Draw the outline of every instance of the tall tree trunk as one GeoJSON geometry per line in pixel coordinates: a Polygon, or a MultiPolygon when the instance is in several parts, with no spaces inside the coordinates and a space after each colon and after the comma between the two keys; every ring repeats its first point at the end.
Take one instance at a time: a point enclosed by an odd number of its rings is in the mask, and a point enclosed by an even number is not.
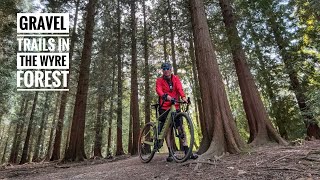
{"type": "Polygon", "coordinates": [[[24,120],[23,112],[25,108],[25,105],[28,100],[27,100],[26,96],[23,95],[22,97],[20,109],[18,115],[18,120],[16,124],[16,127],[14,137],[12,143],[10,154],[9,161],[9,163],[16,163],[17,155],[15,158],[14,156],[16,151],[18,151],[19,147],[18,149],[19,145],[16,143],[18,143],[18,139],[19,135],[21,138],[21,134],[19,134],[21,128],[24,120]]]}
{"type": "Polygon", "coordinates": [[[259,72],[263,78],[263,82],[259,82],[262,84],[265,84],[266,90],[266,92],[269,97],[271,105],[270,106],[271,112],[271,116],[275,119],[275,123],[279,130],[280,136],[286,139],[288,138],[288,131],[287,133],[285,122],[284,122],[274,113],[275,109],[279,109],[279,111],[284,112],[281,106],[277,105],[276,95],[274,93],[272,82],[273,77],[270,72],[267,68],[268,68],[263,56],[260,45],[257,41],[259,38],[259,36],[254,30],[251,22],[248,22],[248,29],[253,40],[255,46],[254,51],[257,56],[260,65],[259,72]]]}
{"type": "MultiPolygon", "coordinates": [[[[95,126],[95,135],[94,148],[94,152],[93,156],[96,157],[102,157],[102,152],[101,154],[102,148],[102,142],[103,124],[103,115],[105,99],[105,93],[106,89],[103,87],[106,85],[102,85],[103,81],[105,81],[105,78],[101,78],[101,80],[99,83],[97,100],[98,104],[97,109],[97,114],[95,126]]],[[[99,67],[103,67],[105,68],[101,68],[100,71],[101,72],[106,69],[104,61],[103,64],[99,67]]]]}
{"type": "Polygon", "coordinates": [[[230,107],[227,98],[221,74],[219,70],[214,48],[209,34],[209,30],[205,14],[204,5],[202,0],[190,0],[193,31],[195,42],[195,47],[196,61],[201,92],[202,101],[203,115],[208,132],[211,137],[211,143],[207,151],[201,157],[205,159],[214,157],[214,155],[220,155],[225,152],[234,153],[240,152],[244,144],[241,139],[234,120],[232,116],[230,107]]]}
{"type": "MultiPolygon", "coordinates": [[[[150,82],[149,75],[150,77],[149,60],[149,54],[148,49],[149,51],[148,42],[148,34],[146,18],[146,5],[144,0],[143,2],[143,35],[144,33],[143,39],[144,53],[145,67],[144,71],[145,81],[145,94],[144,92],[145,102],[144,106],[145,114],[145,124],[146,124],[150,122],[151,110],[150,112],[151,107],[150,98],[150,82]]],[[[149,135],[146,136],[148,136],[147,139],[149,138],[149,135]]],[[[148,132],[148,129],[147,130],[148,132]]]]}
{"type": "MultiPolygon", "coordinates": [[[[105,82],[108,77],[108,74],[104,72],[106,71],[104,70],[108,69],[107,64],[107,59],[106,57],[108,56],[106,52],[108,50],[106,44],[107,43],[102,43],[100,51],[102,51],[102,56],[98,62],[99,63],[97,69],[100,78],[97,85],[97,104],[98,102],[97,109],[97,113],[95,125],[95,138],[93,150],[93,156],[96,157],[102,157],[102,138],[104,127],[104,121],[105,117],[104,114],[105,110],[104,106],[106,99],[106,91],[107,91],[105,82]]],[[[114,74],[115,69],[114,64],[112,68],[112,73],[114,74]]],[[[107,21],[105,21],[103,25],[108,26],[107,21]]],[[[108,39],[104,38],[103,42],[104,42],[108,41],[106,40],[108,39]]]]}
{"type": "Polygon", "coordinates": [[[50,127],[51,127],[49,140],[48,145],[47,153],[46,156],[45,160],[47,161],[51,159],[50,158],[52,153],[53,148],[52,144],[53,146],[54,131],[56,128],[56,120],[57,112],[59,105],[59,101],[61,97],[61,94],[63,93],[58,92],[57,95],[55,106],[53,118],[52,119],[52,123],[50,127]]]}
{"type": "Polygon", "coordinates": [[[202,105],[201,101],[199,83],[198,74],[197,70],[196,59],[194,49],[194,44],[193,35],[191,35],[189,39],[189,52],[192,63],[192,68],[195,87],[194,90],[194,95],[196,108],[196,119],[201,130],[201,134],[199,134],[199,138],[202,134],[202,138],[201,143],[199,147],[198,154],[202,154],[203,153],[209,148],[211,140],[208,133],[207,129],[205,126],[205,121],[203,117],[202,105]]]}
{"type": "Polygon", "coordinates": [[[122,140],[122,72],[121,47],[121,15],[120,4],[120,0],[118,0],[117,3],[117,42],[118,50],[117,54],[118,64],[118,76],[117,80],[118,84],[118,89],[117,108],[117,138],[116,151],[116,155],[120,155],[124,154],[122,140]]]}
{"type": "MultiPolygon", "coordinates": [[[[46,157],[45,154],[45,150],[46,144],[45,140],[47,136],[46,133],[48,126],[49,113],[47,113],[45,117],[45,120],[46,124],[44,125],[43,134],[44,132],[43,136],[45,137],[41,138],[41,143],[40,141],[41,146],[40,150],[40,154],[39,154],[41,162],[43,159],[44,161],[46,157]]],[[[50,103],[49,107],[51,105],[50,103]]]]}
{"type": "Polygon", "coordinates": [[[166,34],[167,36],[167,31],[166,27],[167,27],[166,17],[164,17],[166,16],[162,17],[163,29],[163,45],[164,57],[164,61],[167,62],[168,60],[167,45],[167,38],[166,34]]]}
{"type": "Polygon", "coordinates": [[[287,139],[288,139],[288,135],[286,121],[284,121],[275,113],[278,112],[284,112],[283,107],[279,105],[279,104],[277,101],[276,96],[273,89],[272,80],[272,76],[267,68],[267,66],[264,61],[263,58],[263,56],[261,52],[261,49],[257,43],[255,50],[259,60],[260,68],[261,73],[264,79],[265,87],[266,87],[266,91],[269,97],[271,105],[270,106],[271,112],[271,116],[275,119],[275,123],[279,130],[279,132],[282,138],[287,139]]]}
{"type": "Polygon", "coordinates": [[[54,143],[53,148],[52,154],[50,160],[50,161],[59,160],[60,158],[61,141],[63,128],[63,123],[65,111],[67,100],[67,93],[65,90],[63,93],[62,91],[60,106],[59,114],[57,123],[56,128],[54,143]]]}
{"type": "Polygon", "coordinates": [[[277,16],[271,9],[264,12],[268,17],[268,25],[269,25],[271,29],[278,47],[280,54],[285,65],[286,72],[288,73],[291,87],[294,93],[298,103],[298,106],[304,119],[304,121],[307,131],[307,136],[310,137],[315,137],[316,139],[320,139],[320,129],[316,122],[311,110],[308,104],[307,103],[307,99],[303,91],[303,88],[298,78],[297,72],[294,67],[294,63],[292,63],[292,58],[293,58],[290,54],[285,48],[285,47],[289,47],[289,43],[285,40],[281,34],[281,28],[279,24],[277,23],[276,18],[277,16]]]}
{"type": "MultiPolygon", "coordinates": [[[[1,118],[1,111],[0,114],[0,141],[1,142],[2,142],[3,138],[4,138],[3,135],[4,130],[5,126],[2,126],[1,127],[1,123],[2,119],[1,120],[2,116],[1,118]],[[2,130],[1,128],[2,127],[2,130]]],[[[1,144],[2,143],[0,143],[0,145],[1,147],[1,144]]]]}
{"type": "Polygon", "coordinates": [[[34,97],[33,104],[30,117],[28,126],[27,131],[26,138],[25,140],[22,154],[20,164],[23,164],[27,162],[27,158],[29,149],[30,138],[31,136],[31,132],[33,129],[33,122],[35,110],[37,102],[38,97],[38,93],[40,92],[36,91],[34,97]]]}
{"type": "Polygon", "coordinates": [[[145,98],[145,108],[144,106],[145,112],[145,123],[146,125],[149,121],[150,123],[150,113],[151,115],[150,108],[150,81],[149,77],[150,73],[149,66],[149,61],[148,56],[149,58],[148,45],[148,36],[146,18],[146,8],[145,1],[143,1],[143,31],[144,35],[143,40],[144,51],[145,69],[144,75],[145,77],[145,94],[144,92],[145,98]]]}
{"type": "Polygon", "coordinates": [[[68,126],[67,135],[65,138],[65,145],[64,154],[67,154],[68,146],[69,148],[68,144],[69,146],[70,136],[72,124],[72,114],[73,116],[72,112],[74,111],[70,110],[68,114],[68,124],[67,128],[68,126]]]}
{"type": "Polygon", "coordinates": [[[137,154],[138,150],[138,142],[140,130],[139,108],[138,97],[138,74],[137,69],[138,71],[137,62],[137,57],[136,36],[136,16],[135,18],[136,9],[135,0],[131,0],[131,26],[132,34],[131,41],[132,45],[131,54],[132,58],[131,67],[131,101],[132,105],[131,109],[132,127],[133,134],[132,139],[132,144],[131,155],[133,155],[137,154]]]}
{"type": "Polygon", "coordinates": [[[113,104],[115,91],[115,72],[116,74],[115,69],[116,64],[115,61],[113,66],[112,83],[111,88],[110,101],[109,118],[108,136],[107,151],[107,158],[110,158],[112,155],[111,150],[112,128],[113,116],[114,104],[113,104]]]}
{"type": "Polygon", "coordinates": [[[225,25],[229,43],[232,52],[233,58],[235,65],[242,97],[245,111],[249,126],[250,132],[249,142],[253,145],[261,145],[274,140],[281,144],[286,144],[286,143],[277,132],[274,128],[269,118],[260,96],[260,95],[255,84],[254,79],[250,71],[247,63],[245,58],[245,54],[242,46],[238,31],[236,27],[236,22],[232,10],[231,4],[229,0],[219,0],[219,4],[221,8],[223,19],[225,25]]]}
{"type": "MultiPolygon", "coordinates": [[[[19,124],[22,122],[17,122],[14,136],[12,143],[11,149],[10,152],[9,161],[7,162],[12,163],[16,163],[16,161],[14,161],[14,152],[18,150],[16,149],[17,145],[17,139],[19,135],[18,136],[19,132],[20,126],[19,124]]],[[[24,102],[22,106],[23,108],[24,104],[24,102]]],[[[21,121],[20,117],[19,118],[21,121]]]]}
{"type": "MultiPolygon", "coordinates": [[[[28,163],[32,162],[32,158],[34,153],[34,143],[36,135],[36,131],[32,131],[30,136],[30,140],[29,147],[30,147],[27,154],[28,154],[27,157],[27,163],[28,163]]],[[[35,125],[32,126],[35,127],[35,125]]]]}
{"type": "MultiPolygon", "coordinates": [[[[68,101],[68,91],[63,91],[61,97],[60,107],[59,112],[58,120],[56,129],[55,138],[54,142],[52,155],[49,161],[58,160],[60,159],[61,141],[63,128],[63,124],[65,113],[66,105],[68,101]]],[[[75,42],[77,38],[76,30],[77,25],[78,13],[80,0],[77,0],[76,3],[76,8],[73,27],[71,38],[70,51],[69,57],[70,61],[72,60],[74,51],[75,43],[75,42]]],[[[67,76],[67,82],[69,82],[70,76],[70,72],[67,76]]],[[[69,67],[71,67],[71,64],[69,64],[69,67]]]]}
{"type": "MultiPolygon", "coordinates": [[[[195,96],[198,96],[197,101],[199,112],[200,125],[202,134],[202,139],[200,143],[200,148],[199,146],[198,154],[202,154],[207,151],[210,146],[210,144],[212,140],[212,135],[210,135],[212,131],[212,127],[207,126],[205,120],[204,116],[202,100],[201,101],[202,96],[201,94],[202,90],[200,87],[199,80],[199,76],[198,76],[196,80],[197,80],[196,84],[199,86],[197,91],[196,89],[196,92],[199,93],[195,96]]],[[[197,73],[197,75],[199,75],[198,73],[199,66],[197,63],[196,58],[194,52],[193,38],[192,37],[192,42],[190,42],[190,52],[191,52],[190,56],[192,60],[193,64],[193,71],[197,73]]]]}
{"type": "Polygon", "coordinates": [[[177,66],[175,54],[175,49],[174,36],[173,23],[172,19],[172,15],[171,11],[172,9],[171,5],[170,0],[167,0],[168,7],[167,12],[168,10],[169,25],[170,31],[171,47],[171,51],[172,59],[174,74],[178,75],[177,74],[177,68],[178,70],[177,66]]]}
{"type": "Polygon", "coordinates": [[[40,161],[39,152],[40,154],[41,143],[43,136],[43,130],[45,125],[46,119],[46,115],[48,112],[49,105],[48,104],[49,93],[47,91],[46,94],[45,99],[44,106],[41,118],[40,128],[38,134],[37,140],[35,146],[35,150],[33,158],[32,157],[33,162],[38,162],[40,161]]]}
{"type": "MultiPolygon", "coordinates": [[[[113,113],[114,112],[109,112],[109,119],[108,123],[109,121],[108,130],[108,135],[107,150],[107,158],[110,158],[112,155],[111,145],[112,135],[112,123],[113,113]]],[[[111,102],[110,107],[111,111],[112,111],[113,106],[113,102],[111,102]]]]}
{"type": "Polygon", "coordinates": [[[132,135],[133,137],[132,131],[133,127],[133,123],[132,110],[132,92],[130,98],[131,99],[130,102],[130,112],[129,121],[129,125],[128,129],[129,127],[128,140],[128,153],[131,153],[133,144],[132,140],[133,141],[132,135]]]}
{"type": "MultiPolygon", "coordinates": [[[[2,118],[4,114],[4,112],[0,111],[0,126],[2,122],[2,118]]],[[[3,133],[2,135],[2,132],[4,131],[1,131],[0,134],[0,140],[2,140],[3,133]]]]}
{"type": "Polygon", "coordinates": [[[3,154],[1,161],[1,164],[4,163],[6,158],[5,159],[7,150],[10,134],[10,132],[13,125],[11,122],[9,128],[7,132],[7,137],[5,143],[3,154]]]}
{"type": "Polygon", "coordinates": [[[78,84],[74,110],[72,123],[71,134],[70,138],[69,145],[67,152],[65,155],[64,160],[71,161],[83,161],[86,157],[84,149],[84,141],[85,119],[87,102],[87,98],[89,85],[90,65],[91,61],[91,52],[92,48],[94,24],[95,8],[97,0],[89,0],[87,7],[86,23],[84,41],[84,46],[82,52],[78,84]]]}
{"type": "Polygon", "coordinates": [[[13,148],[12,146],[10,157],[10,162],[15,163],[19,162],[18,161],[18,158],[19,150],[22,149],[22,143],[21,145],[22,137],[22,136],[24,129],[26,118],[28,112],[29,100],[32,100],[27,97],[27,100],[25,102],[24,108],[22,116],[18,117],[20,118],[18,131],[18,135],[17,139],[16,144],[13,148]]]}

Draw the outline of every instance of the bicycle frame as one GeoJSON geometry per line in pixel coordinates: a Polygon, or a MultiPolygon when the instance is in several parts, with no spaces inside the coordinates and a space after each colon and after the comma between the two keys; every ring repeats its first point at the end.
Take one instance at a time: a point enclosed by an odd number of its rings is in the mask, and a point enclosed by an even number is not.
{"type": "MultiPolygon", "coordinates": [[[[174,104],[172,104],[169,110],[166,111],[169,111],[162,129],[159,133],[158,130],[159,123],[156,123],[157,133],[157,139],[159,140],[163,140],[165,137],[169,129],[171,122],[173,122],[174,115],[173,117],[172,114],[172,113],[176,113],[176,109],[174,104]]],[[[157,121],[159,121],[160,117],[164,115],[165,114],[167,113],[165,112],[157,118],[157,121]]]]}
{"type": "MultiPolygon", "coordinates": [[[[162,146],[165,138],[170,128],[171,122],[173,124],[176,113],[177,110],[175,106],[176,103],[184,103],[180,101],[177,101],[173,99],[170,109],[169,109],[162,114],[160,116],[159,113],[158,108],[162,106],[163,105],[159,106],[159,104],[155,104],[151,106],[154,107],[156,111],[156,118],[157,122],[155,123],[156,133],[156,137],[157,141],[155,145],[156,148],[153,150],[159,150],[162,146]],[[167,113],[168,112],[167,116],[161,131],[159,133],[159,119],[167,113]]],[[[148,144],[152,146],[153,144],[150,142],[145,141],[144,143],[148,144]]],[[[190,100],[188,97],[188,102],[190,102],[190,100]]],[[[176,132],[175,133],[176,135],[176,132]]]]}

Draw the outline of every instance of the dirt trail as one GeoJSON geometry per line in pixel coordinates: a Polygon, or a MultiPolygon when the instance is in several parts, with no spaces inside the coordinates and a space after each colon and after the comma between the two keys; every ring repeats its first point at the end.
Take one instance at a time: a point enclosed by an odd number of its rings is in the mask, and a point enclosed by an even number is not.
{"type": "Polygon", "coordinates": [[[176,163],[167,163],[165,160],[167,155],[157,154],[151,162],[147,164],[141,163],[138,157],[131,157],[127,159],[115,161],[116,162],[109,162],[101,164],[90,164],[98,162],[90,160],[85,163],[77,164],[63,164],[59,165],[53,164],[45,164],[41,167],[34,165],[28,166],[24,165],[16,168],[12,167],[7,168],[7,175],[2,174],[6,172],[0,172],[2,178],[6,177],[16,179],[73,179],[154,179],[158,178],[165,179],[169,178],[172,175],[174,175],[173,170],[178,167],[176,163]],[[170,171],[170,174],[165,173],[170,171]]]}
{"type": "Polygon", "coordinates": [[[13,179],[46,179],[119,179],[211,179],[301,179],[320,179],[320,141],[303,142],[295,146],[276,146],[272,145],[258,148],[248,152],[236,155],[226,155],[220,159],[213,161],[203,161],[206,163],[197,164],[190,160],[186,164],[169,163],[165,161],[167,155],[161,154],[157,154],[151,162],[147,164],[141,163],[138,157],[132,157],[112,162],[106,162],[110,160],[90,160],[80,163],[62,164],[52,163],[42,163],[2,167],[0,170],[0,179],[12,178],[13,179]]]}

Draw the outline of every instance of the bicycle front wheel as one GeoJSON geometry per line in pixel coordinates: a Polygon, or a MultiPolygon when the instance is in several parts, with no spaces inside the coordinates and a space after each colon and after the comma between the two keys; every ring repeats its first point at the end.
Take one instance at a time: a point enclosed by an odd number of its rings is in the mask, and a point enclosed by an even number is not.
{"type": "Polygon", "coordinates": [[[154,123],[150,122],[146,124],[142,130],[140,135],[139,138],[139,143],[138,150],[139,156],[142,162],[147,163],[151,161],[155,153],[155,149],[156,135],[156,127],[154,123]]]}
{"type": "Polygon", "coordinates": [[[170,150],[173,156],[173,158],[176,162],[180,163],[185,161],[189,159],[192,153],[192,151],[194,143],[194,128],[191,119],[188,114],[184,112],[179,112],[176,116],[172,125],[171,132],[171,136],[174,136],[173,137],[169,139],[173,140],[173,142],[171,142],[170,150]]]}

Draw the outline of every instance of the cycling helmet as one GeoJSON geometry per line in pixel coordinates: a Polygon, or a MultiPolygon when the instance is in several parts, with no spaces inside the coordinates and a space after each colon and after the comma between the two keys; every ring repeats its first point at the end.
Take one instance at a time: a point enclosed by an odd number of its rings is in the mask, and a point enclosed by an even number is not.
{"type": "Polygon", "coordinates": [[[166,70],[172,69],[170,68],[172,67],[170,63],[166,62],[161,65],[161,69],[166,70]]]}

